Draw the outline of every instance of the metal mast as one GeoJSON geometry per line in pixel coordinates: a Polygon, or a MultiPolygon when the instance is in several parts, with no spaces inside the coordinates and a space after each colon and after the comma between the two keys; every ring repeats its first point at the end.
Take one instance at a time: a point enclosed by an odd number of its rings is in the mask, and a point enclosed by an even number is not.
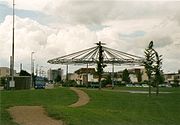
{"type": "Polygon", "coordinates": [[[13,1],[13,27],[12,31],[13,29],[12,36],[12,55],[10,60],[11,68],[10,66],[11,70],[10,68],[11,74],[11,83],[10,87],[13,87],[14,85],[14,28],[15,30],[14,25],[15,21],[14,17],[15,13],[14,7],[15,9],[15,4],[14,0],[13,1]]]}

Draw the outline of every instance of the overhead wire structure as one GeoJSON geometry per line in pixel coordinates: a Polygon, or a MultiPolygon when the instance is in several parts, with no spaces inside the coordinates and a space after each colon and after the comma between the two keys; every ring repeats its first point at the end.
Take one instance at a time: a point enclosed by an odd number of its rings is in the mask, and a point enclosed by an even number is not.
{"type": "MultiPolygon", "coordinates": [[[[80,51],[74,53],[59,57],[46,61],[51,64],[96,64],[98,60],[99,56],[99,46],[94,46],[96,47],[93,47],[80,51]]],[[[130,54],[117,50],[106,47],[102,45],[103,55],[103,63],[106,64],[112,64],[116,65],[123,64],[134,64],[141,65],[143,61],[143,59],[142,57],[130,54]]]]}

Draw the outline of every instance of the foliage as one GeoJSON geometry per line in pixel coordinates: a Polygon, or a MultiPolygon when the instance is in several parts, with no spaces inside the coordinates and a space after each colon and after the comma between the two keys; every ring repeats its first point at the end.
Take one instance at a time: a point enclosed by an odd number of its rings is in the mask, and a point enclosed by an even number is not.
{"type": "Polygon", "coordinates": [[[62,84],[62,86],[67,87],[75,87],[77,84],[75,80],[69,80],[65,82],[62,84]]]}
{"type": "Polygon", "coordinates": [[[180,85],[179,86],[180,81],[178,79],[174,79],[173,83],[174,82],[172,85],[171,83],[172,87],[179,87],[180,85]]]}
{"type": "Polygon", "coordinates": [[[111,75],[110,74],[104,79],[106,80],[102,80],[102,87],[104,87],[108,84],[112,84],[111,75]]]}
{"type": "Polygon", "coordinates": [[[101,80],[103,72],[103,69],[107,66],[105,65],[104,64],[104,60],[103,62],[104,59],[103,54],[104,50],[102,49],[101,42],[98,43],[99,49],[99,60],[97,62],[97,72],[99,85],[99,89],[101,89],[101,80]]]}
{"type": "Polygon", "coordinates": [[[125,83],[130,83],[131,82],[128,70],[126,68],[124,71],[123,69],[122,77],[122,81],[127,82],[125,83]]]}
{"type": "Polygon", "coordinates": [[[60,77],[59,73],[55,79],[55,82],[60,82],[61,80],[61,75],[60,77]]]}
{"type": "Polygon", "coordinates": [[[139,83],[142,82],[142,76],[143,72],[140,72],[140,71],[136,73],[137,80],[139,83]]]}
{"type": "Polygon", "coordinates": [[[162,73],[162,55],[159,55],[155,49],[153,47],[153,42],[152,40],[149,44],[148,48],[145,49],[145,57],[144,64],[148,78],[149,82],[148,81],[149,85],[149,95],[151,95],[151,89],[152,81],[156,82],[155,83],[156,89],[157,87],[156,95],[160,94],[159,93],[159,88],[158,86],[164,82],[164,79],[162,73]],[[152,77],[153,73],[155,75],[154,80],[152,77]]]}
{"type": "Polygon", "coordinates": [[[148,47],[147,49],[146,47],[144,54],[145,52],[145,58],[144,63],[143,61],[146,71],[146,73],[150,82],[152,75],[154,68],[153,70],[154,57],[154,53],[152,48],[153,46],[153,42],[151,41],[148,47]]]}
{"type": "Polygon", "coordinates": [[[6,77],[0,77],[0,85],[3,85],[3,87],[6,83],[6,77]]]}

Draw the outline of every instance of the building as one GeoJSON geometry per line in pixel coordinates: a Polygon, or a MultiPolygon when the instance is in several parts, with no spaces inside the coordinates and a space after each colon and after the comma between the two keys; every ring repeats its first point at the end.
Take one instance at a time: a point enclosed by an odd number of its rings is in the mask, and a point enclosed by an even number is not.
{"type": "MultiPolygon", "coordinates": [[[[0,67],[0,77],[3,77],[10,76],[10,68],[6,67],[0,67]]],[[[14,70],[14,75],[16,75],[16,70],[14,70]]]]}
{"type": "Polygon", "coordinates": [[[128,69],[129,75],[130,73],[130,78],[133,83],[139,82],[143,81],[148,80],[148,76],[147,76],[145,68],[135,68],[131,69],[128,69]],[[141,81],[140,78],[138,81],[138,75],[142,76],[141,77],[141,81]]]}
{"type": "Polygon", "coordinates": [[[62,79],[62,75],[63,71],[60,67],[59,69],[50,69],[47,71],[48,79],[49,80],[55,82],[58,77],[61,79],[62,79]]]}
{"type": "Polygon", "coordinates": [[[95,74],[95,68],[82,68],[77,70],[76,69],[75,74],[77,74],[77,79],[76,80],[77,84],[81,84],[79,85],[83,84],[86,84],[90,82],[94,82],[93,74],[95,74]]]}
{"type": "Polygon", "coordinates": [[[180,71],[179,69],[178,73],[170,73],[164,74],[165,82],[171,84],[172,84],[176,82],[180,83],[180,71]]]}
{"type": "MultiPolygon", "coordinates": [[[[78,75],[75,73],[68,73],[68,80],[75,80],[76,82],[78,75]]],[[[67,78],[66,75],[63,75],[62,78],[63,81],[66,81],[67,78]]]]}

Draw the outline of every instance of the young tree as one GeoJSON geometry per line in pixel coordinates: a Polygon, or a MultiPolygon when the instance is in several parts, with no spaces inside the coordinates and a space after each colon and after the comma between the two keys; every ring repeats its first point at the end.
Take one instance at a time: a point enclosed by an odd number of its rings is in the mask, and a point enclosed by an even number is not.
{"type": "Polygon", "coordinates": [[[103,53],[104,51],[102,47],[101,42],[100,42],[98,43],[97,43],[99,50],[99,58],[97,62],[97,69],[98,79],[99,85],[99,89],[101,89],[101,80],[103,72],[103,69],[107,66],[105,65],[104,64],[104,60],[103,53]]]}
{"type": "Polygon", "coordinates": [[[146,70],[147,76],[148,74],[149,88],[149,97],[151,94],[151,89],[152,81],[156,82],[155,83],[156,89],[156,95],[160,94],[159,93],[159,84],[163,83],[164,82],[163,78],[164,80],[162,73],[162,55],[159,55],[155,49],[153,49],[153,42],[152,40],[149,44],[148,48],[146,49],[145,50],[145,56],[144,65],[146,70]],[[153,72],[155,76],[154,75],[154,79],[152,78],[153,72]]]}
{"type": "Polygon", "coordinates": [[[61,80],[61,76],[59,75],[57,75],[55,79],[55,82],[60,82],[61,80]]]}
{"type": "Polygon", "coordinates": [[[149,92],[149,96],[151,96],[151,90],[152,78],[152,74],[154,70],[153,63],[154,63],[154,59],[155,55],[154,57],[153,45],[153,41],[152,40],[149,44],[148,48],[146,48],[144,54],[145,52],[145,59],[143,63],[144,63],[144,66],[146,70],[146,73],[148,77],[149,92]]]}
{"type": "Polygon", "coordinates": [[[162,55],[159,55],[154,49],[155,57],[156,57],[155,62],[154,70],[155,74],[155,80],[154,80],[156,83],[156,95],[159,95],[159,84],[163,83],[164,82],[162,72],[162,55]]]}
{"type": "Polygon", "coordinates": [[[136,73],[137,80],[139,83],[143,80],[142,79],[143,72],[139,71],[136,73]]]}
{"type": "Polygon", "coordinates": [[[123,69],[122,77],[122,81],[127,82],[125,83],[130,83],[131,81],[129,75],[129,73],[127,69],[125,69],[124,71],[123,69]]]}

